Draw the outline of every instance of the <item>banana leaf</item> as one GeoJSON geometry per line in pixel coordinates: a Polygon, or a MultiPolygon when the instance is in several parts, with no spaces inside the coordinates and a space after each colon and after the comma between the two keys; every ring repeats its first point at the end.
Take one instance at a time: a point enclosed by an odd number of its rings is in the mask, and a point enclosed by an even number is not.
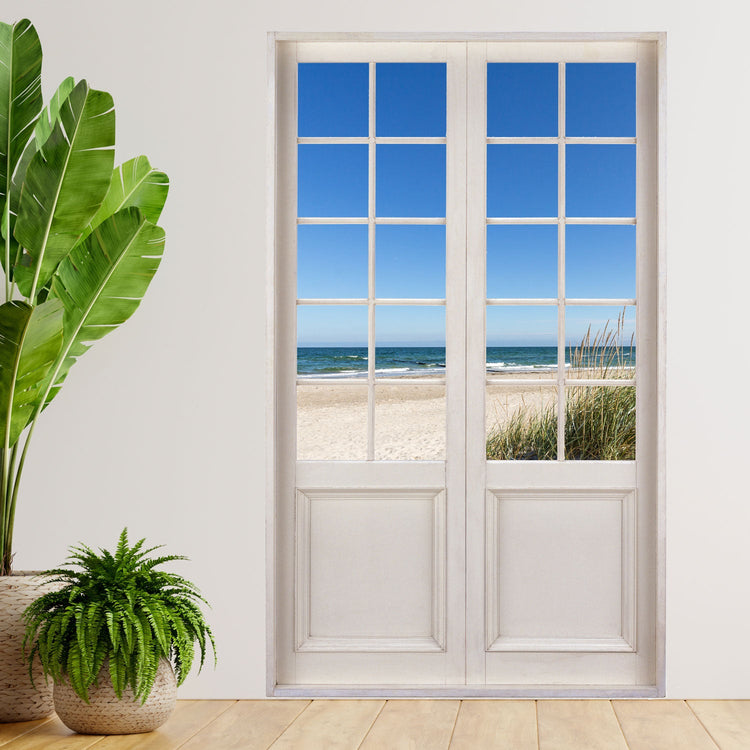
{"type": "Polygon", "coordinates": [[[42,53],[41,45],[35,29],[28,20],[24,19],[13,25],[0,23],[0,228],[5,241],[0,257],[3,267],[7,272],[14,256],[15,244],[12,240],[12,223],[8,216],[10,210],[9,199],[14,175],[33,131],[42,105],[41,79],[42,53]]]}
{"type": "Polygon", "coordinates": [[[55,124],[59,119],[61,107],[76,85],[73,77],[68,77],[61,82],[55,93],[50,100],[48,106],[43,109],[37,121],[34,131],[35,142],[37,151],[43,146],[51,134],[55,124]]]}
{"type": "Polygon", "coordinates": [[[45,405],[51,401],[59,390],[72,365],[89,349],[91,344],[113,330],[130,317],[139,305],[160,263],[165,241],[164,230],[148,221],[137,207],[128,207],[106,219],[59,264],[52,281],[50,299],[60,299],[65,309],[63,344],[54,367],[50,371],[45,398],[45,405]]]}
{"type": "Polygon", "coordinates": [[[8,302],[0,306],[0,440],[9,447],[14,445],[31,418],[44,394],[50,369],[57,360],[63,341],[63,306],[60,300],[53,299],[33,308],[21,301],[8,302]]]}
{"type": "Polygon", "coordinates": [[[90,89],[86,81],[81,80],[60,107],[58,120],[54,123],[51,134],[32,159],[26,171],[15,228],[15,238],[27,251],[15,268],[15,280],[24,297],[31,298],[48,282],[60,262],[78,241],[84,229],[99,209],[109,187],[112,173],[114,156],[115,118],[112,99],[108,93],[90,89]]]}
{"type": "Polygon", "coordinates": [[[134,206],[139,208],[146,219],[153,224],[157,223],[166,200],[169,188],[169,180],[166,174],[152,168],[146,156],[138,156],[115,168],[109,189],[100,208],[84,231],[82,238],[86,237],[107,218],[123,208],[134,206]]]}

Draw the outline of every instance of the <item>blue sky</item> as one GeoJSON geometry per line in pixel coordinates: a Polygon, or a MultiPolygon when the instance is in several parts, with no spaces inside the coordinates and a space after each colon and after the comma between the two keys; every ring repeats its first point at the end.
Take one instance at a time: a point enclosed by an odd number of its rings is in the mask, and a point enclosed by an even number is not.
{"type": "MultiPolygon", "coordinates": [[[[298,215],[304,217],[366,217],[368,208],[368,146],[357,144],[335,145],[301,144],[298,148],[298,215]]],[[[487,130],[489,136],[557,136],[558,72],[555,64],[488,64],[487,130]]],[[[490,217],[553,217],[557,215],[557,146],[492,144],[487,146],[487,212],[490,217]]],[[[548,298],[557,296],[557,226],[535,225],[494,226],[487,228],[487,293],[489,297],[548,298]]],[[[380,136],[445,136],[446,66],[440,63],[416,64],[377,64],[376,69],[376,133],[380,136]]],[[[298,296],[302,298],[367,297],[367,226],[357,225],[301,225],[298,229],[298,296]]],[[[299,64],[299,136],[368,136],[368,66],[364,64],[299,64]]],[[[379,145],[376,150],[376,215],[383,217],[445,217],[445,145],[379,145]]],[[[566,133],[570,136],[635,136],[635,66],[631,64],[581,64],[566,65],[566,133]]],[[[442,298],[445,293],[445,226],[378,225],[376,232],[376,295],[380,297],[442,298]]],[[[569,298],[635,297],[635,227],[569,225],[566,229],[566,293],[569,298]]],[[[635,215],[635,145],[568,145],[566,152],[566,214],[573,217],[631,216],[635,215]]],[[[365,346],[367,341],[366,307],[298,307],[299,346],[365,346]]],[[[488,309],[487,341],[489,346],[552,345],[556,344],[556,308],[520,306],[488,309]]],[[[378,307],[376,314],[377,345],[444,345],[445,309],[441,307],[378,307]]],[[[569,307],[566,313],[566,340],[577,341],[591,322],[595,327],[617,316],[619,309],[569,307]]]]}

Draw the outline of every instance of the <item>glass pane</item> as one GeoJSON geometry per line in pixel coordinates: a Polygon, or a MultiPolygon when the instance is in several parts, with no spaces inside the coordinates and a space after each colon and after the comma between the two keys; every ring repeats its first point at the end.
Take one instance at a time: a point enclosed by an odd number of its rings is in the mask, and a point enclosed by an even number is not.
{"type": "MultiPolygon", "coordinates": [[[[317,349],[321,348],[362,347],[366,350],[368,339],[368,311],[366,306],[340,305],[315,306],[299,305],[297,309],[298,351],[298,374],[310,374],[311,371],[302,369],[307,355],[312,356],[312,352],[301,353],[299,349],[308,348],[317,349]]],[[[334,374],[352,369],[346,361],[331,363],[326,364],[328,374],[334,374]]],[[[317,372],[326,371],[319,368],[317,372]]]]}
{"type": "Polygon", "coordinates": [[[376,67],[376,136],[401,136],[444,137],[446,133],[446,63],[378,63],[376,67]]]}
{"type": "Polygon", "coordinates": [[[636,298],[636,226],[580,226],[567,226],[565,259],[566,271],[566,298],[636,298]]]}
{"type": "Polygon", "coordinates": [[[368,226],[350,225],[299,225],[297,236],[297,266],[298,298],[304,299],[319,298],[368,298],[368,226]]]}
{"type": "Polygon", "coordinates": [[[406,378],[403,385],[377,385],[375,389],[375,460],[445,460],[446,410],[445,387],[441,385],[409,385],[406,378]]]}
{"type": "Polygon", "coordinates": [[[487,227],[486,239],[487,245],[487,298],[557,298],[557,226],[505,226],[495,225],[487,227]]]}
{"type": "Polygon", "coordinates": [[[636,444],[636,386],[605,386],[583,387],[566,387],[565,456],[567,460],[635,460],[636,444]]]}
{"type": "Polygon", "coordinates": [[[567,358],[570,363],[568,377],[590,379],[617,378],[630,378],[634,376],[635,356],[635,329],[636,315],[634,306],[619,307],[601,306],[566,306],[566,332],[567,358]]]}
{"type": "Polygon", "coordinates": [[[298,146],[298,217],[368,217],[368,147],[364,145],[320,145],[307,144],[298,146]]]}
{"type": "Polygon", "coordinates": [[[573,217],[634,217],[636,196],[636,145],[568,145],[566,149],[566,215],[573,217]]]}
{"type": "Polygon", "coordinates": [[[557,217],[557,200],[558,196],[557,181],[557,147],[553,145],[488,145],[487,150],[487,217],[557,217]]]}
{"type": "Polygon", "coordinates": [[[445,226],[411,226],[381,225],[376,228],[376,296],[380,298],[426,298],[441,299],[445,298],[445,271],[446,267],[445,226]]]}
{"type": "Polygon", "coordinates": [[[566,68],[566,136],[589,136],[636,137],[636,63],[567,63],[566,68]]]}
{"type": "Polygon", "coordinates": [[[367,460],[367,432],[368,390],[366,385],[337,385],[333,382],[329,385],[298,385],[297,390],[297,460],[367,460]]]}
{"type": "Polygon", "coordinates": [[[445,307],[421,306],[376,306],[376,374],[381,377],[421,377],[445,375],[445,307]]]}
{"type": "Polygon", "coordinates": [[[487,133],[489,137],[512,136],[558,136],[557,116],[558,100],[558,65],[553,63],[490,63],[487,67],[487,133]]]}
{"type": "Polygon", "coordinates": [[[557,370],[557,306],[488,306],[486,319],[487,339],[487,374],[492,377],[555,378],[557,370]]]}
{"type": "Polygon", "coordinates": [[[519,386],[487,385],[486,398],[486,455],[488,460],[555,460],[557,456],[557,389],[549,386],[532,387],[519,386]]]}
{"type": "Polygon", "coordinates": [[[346,136],[367,137],[369,129],[369,80],[368,63],[304,63],[298,65],[298,135],[302,137],[317,136],[321,137],[346,136]]]}
{"type": "Polygon", "coordinates": [[[446,217],[446,154],[444,145],[379,145],[376,149],[376,214],[381,217],[446,217]]]}

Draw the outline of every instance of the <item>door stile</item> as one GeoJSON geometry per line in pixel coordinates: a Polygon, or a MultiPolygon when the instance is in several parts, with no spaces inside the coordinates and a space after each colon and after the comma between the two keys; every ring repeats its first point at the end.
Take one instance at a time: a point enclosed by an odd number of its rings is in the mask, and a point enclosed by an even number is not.
{"type": "Polygon", "coordinates": [[[468,42],[467,47],[468,64],[467,121],[467,236],[466,244],[467,284],[466,341],[467,361],[466,446],[466,531],[468,556],[466,562],[466,599],[467,685],[485,685],[485,638],[484,631],[485,559],[484,550],[486,467],[485,421],[486,347],[485,325],[486,273],[485,241],[486,225],[486,42],[468,42]]]}
{"type": "Polygon", "coordinates": [[[657,481],[658,465],[659,408],[657,326],[659,297],[657,196],[658,192],[658,133],[656,118],[658,103],[656,66],[657,50],[655,44],[640,42],[638,46],[636,72],[637,119],[636,206],[638,221],[636,228],[637,262],[636,268],[637,304],[636,312],[637,350],[636,373],[638,409],[636,430],[637,514],[637,539],[642,540],[636,582],[645,604],[637,609],[636,627],[640,653],[638,683],[643,684],[657,684],[656,665],[659,646],[653,634],[658,610],[654,572],[657,568],[657,542],[655,536],[658,523],[657,481]]]}
{"type": "Polygon", "coordinates": [[[294,674],[294,656],[289,647],[293,640],[293,623],[290,615],[294,585],[294,538],[295,508],[294,501],[296,478],[294,467],[296,463],[296,268],[297,237],[296,226],[297,200],[297,75],[296,42],[283,42],[277,46],[277,147],[276,286],[276,334],[274,355],[276,366],[277,397],[275,418],[277,424],[275,452],[276,492],[276,615],[275,619],[276,641],[276,673],[294,674]]]}
{"type": "Polygon", "coordinates": [[[446,233],[446,449],[447,541],[447,639],[446,684],[462,684],[465,679],[466,628],[465,615],[466,586],[465,575],[466,547],[465,500],[466,490],[466,348],[464,344],[464,333],[466,329],[466,222],[467,202],[466,179],[467,168],[466,151],[467,45],[463,43],[447,44],[447,74],[446,233]]]}

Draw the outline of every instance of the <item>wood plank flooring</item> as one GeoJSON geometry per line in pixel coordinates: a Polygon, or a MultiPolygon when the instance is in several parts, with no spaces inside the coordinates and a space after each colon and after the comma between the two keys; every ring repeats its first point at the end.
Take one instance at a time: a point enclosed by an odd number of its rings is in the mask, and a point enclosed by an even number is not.
{"type": "Polygon", "coordinates": [[[41,721],[0,725],[0,750],[233,750],[412,750],[654,750],[750,750],[750,700],[463,700],[325,700],[179,701],[173,716],[160,730],[149,734],[105,737],[76,735],[65,728],[56,717],[41,721]]]}

